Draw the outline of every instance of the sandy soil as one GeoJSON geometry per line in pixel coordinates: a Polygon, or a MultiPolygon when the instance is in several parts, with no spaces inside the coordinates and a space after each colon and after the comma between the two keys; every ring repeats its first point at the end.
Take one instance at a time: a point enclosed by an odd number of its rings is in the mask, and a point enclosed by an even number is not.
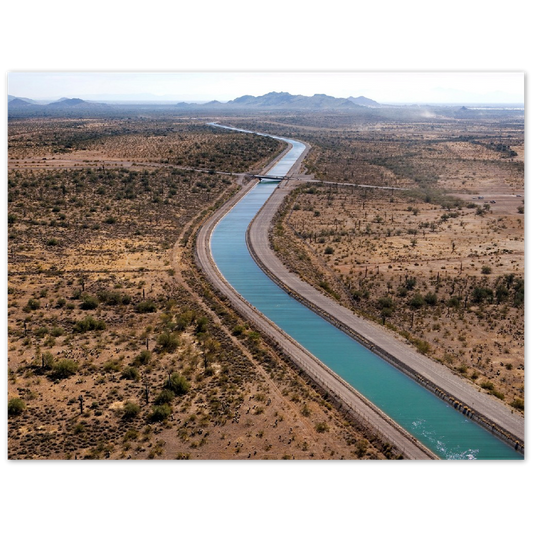
{"type": "MultiPolygon", "coordinates": [[[[255,337],[252,327],[235,315],[198,275],[191,258],[192,235],[210,208],[236,190],[235,180],[222,174],[188,171],[160,162],[166,146],[158,140],[151,141],[139,161],[144,167],[129,165],[143,136],[123,136],[94,151],[73,148],[61,155],[50,154],[50,145],[36,146],[48,133],[46,122],[37,127],[23,123],[12,129],[14,146],[10,147],[8,374],[8,399],[22,399],[24,411],[8,416],[8,451],[10,459],[377,459],[387,457],[330,404],[268,345],[255,337]],[[182,375],[191,389],[166,401],[169,409],[160,419],[153,417],[172,373],[182,375]],[[97,328],[84,332],[77,329],[91,315],[97,328]],[[76,367],[70,375],[59,374],[64,360],[76,367]],[[16,146],[20,130],[24,129],[24,146],[16,146]]],[[[256,146],[256,158],[248,160],[250,150],[246,139],[239,160],[234,157],[226,164],[252,171],[269,160],[269,145],[256,146]]],[[[209,141],[204,130],[198,139],[188,138],[186,148],[209,141]]],[[[177,158],[178,135],[187,136],[185,131],[170,137],[177,158]]],[[[109,124],[90,124],[94,131],[104,133],[109,124]]],[[[52,124],[55,133],[69,131],[66,124],[52,124]]],[[[226,139],[218,138],[214,150],[226,139]]]]}
{"type": "MultiPolygon", "coordinates": [[[[273,246],[287,266],[320,290],[362,315],[385,325],[408,339],[423,353],[443,363],[509,404],[520,406],[524,392],[524,310],[523,306],[524,238],[522,145],[513,145],[518,155],[512,160],[493,150],[475,143],[445,142],[426,144],[409,139],[411,150],[404,160],[391,155],[383,159],[387,173],[366,162],[376,157],[369,153],[362,161],[339,150],[335,161],[323,150],[314,153],[308,166],[329,181],[341,174],[346,179],[337,179],[339,186],[309,184],[293,194],[285,206],[273,232],[273,246]],[[404,186],[410,190],[404,193],[341,186],[344,181],[359,183],[404,186]],[[433,179],[433,187],[425,192],[407,178],[414,175],[421,184],[433,179]],[[476,287],[490,291],[485,294],[474,293],[476,287]],[[412,302],[415,295],[422,297],[422,302],[412,302]],[[398,179],[390,177],[391,169],[398,179]],[[429,294],[430,304],[423,300],[429,294]]],[[[421,134],[431,137],[420,127],[421,134]]]]}

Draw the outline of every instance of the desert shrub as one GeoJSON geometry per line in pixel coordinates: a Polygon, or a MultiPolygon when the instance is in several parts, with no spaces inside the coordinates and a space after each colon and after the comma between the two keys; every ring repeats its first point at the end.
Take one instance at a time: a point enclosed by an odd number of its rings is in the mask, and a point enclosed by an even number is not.
{"type": "Polygon", "coordinates": [[[82,303],[80,304],[80,308],[84,310],[93,310],[97,308],[99,304],[98,300],[95,296],[85,295],[82,298],[82,303]]]}
{"type": "Polygon", "coordinates": [[[496,296],[498,303],[504,302],[509,295],[509,291],[508,288],[504,285],[501,284],[496,287],[496,296]]]}
{"type": "Polygon", "coordinates": [[[410,307],[415,308],[413,309],[418,309],[424,306],[425,304],[425,300],[423,296],[419,293],[416,293],[411,299],[409,303],[410,307]]]}
{"type": "Polygon", "coordinates": [[[394,304],[393,299],[387,296],[385,297],[380,297],[378,301],[378,305],[380,309],[384,309],[387,308],[392,309],[394,308],[394,304]]]}
{"type": "Polygon", "coordinates": [[[514,287],[514,292],[515,290],[513,301],[513,305],[518,308],[524,304],[525,292],[525,282],[523,278],[520,278],[515,281],[513,289],[514,287]]]}
{"type": "Polygon", "coordinates": [[[472,301],[475,303],[481,303],[488,298],[491,302],[493,298],[493,292],[491,288],[485,287],[476,286],[472,292],[472,301]]]}
{"type": "Polygon", "coordinates": [[[197,335],[202,333],[206,333],[207,331],[208,323],[208,319],[205,317],[201,317],[197,319],[196,331],[195,329],[195,331],[197,335]]]}
{"type": "Polygon", "coordinates": [[[258,345],[261,339],[261,336],[259,332],[255,331],[249,331],[247,335],[248,338],[253,344],[258,345]]]}
{"type": "Polygon", "coordinates": [[[146,301],[139,302],[136,306],[136,311],[143,314],[146,313],[151,313],[156,311],[157,310],[157,306],[155,302],[151,300],[144,300],[146,301]]]}
{"type": "Polygon", "coordinates": [[[447,306],[457,308],[460,306],[461,302],[457,297],[454,296],[450,298],[446,303],[447,306]]]}
{"type": "Polygon", "coordinates": [[[130,295],[121,293],[117,291],[102,291],[98,293],[98,298],[101,302],[111,306],[124,304],[123,305],[131,304],[131,299],[130,295]]]}
{"type": "Polygon", "coordinates": [[[76,374],[79,366],[77,362],[71,359],[64,358],[59,360],[53,365],[52,372],[52,377],[55,379],[64,379],[76,374]]]}
{"type": "Polygon", "coordinates": [[[44,369],[49,370],[53,369],[55,362],[54,356],[49,352],[47,351],[42,354],[41,359],[41,367],[44,369]]]}
{"type": "Polygon", "coordinates": [[[37,328],[35,331],[35,335],[40,338],[44,337],[45,335],[49,333],[49,331],[47,327],[45,326],[44,326],[37,328]]]}
{"type": "Polygon", "coordinates": [[[163,421],[169,417],[172,411],[170,406],[167,404],[163,404],[161,405],[157,405],[153,407],[152,411],[149,416],[149,420],[155,422],[159,421],[163,421]]]}
{"type": "Polygon", "coordinates": [[[483,265],[481,269],[482,274],[487,275],[492,273],[492,269],[491,267],[487,265],[483,265]]]}
{"type": "Polygon", "coordinates": [[[320,422],[316,424],[315,429],[318,433],[323,433],[329,431],[329,426],[324,422],[320,422]]]}
{"type": "Polygon", "coordinates": [[[425,302],[429,305],[431,306],[435,306],[437,304],[438,300],[437,296],[436,294],[432,292],[428,292],[424,297],[425,302]]]}
{"type": "Polygon", "coordinates": [[[416,347],[419,352],[425,355],[429,353],[431,350],[431,346],[427,341],[419,339],[415,339],[414,343],[416,347]]]}
{"type": "Polygon", "coordinates": [[[132,363],[135,366],[141,366],[150,363],[151,359],[151,352],[147,350],[143,350],[140,354],[135,357],[132,363]]]}
{"type": "Polygon", "coordinates": [[[514,408],[518,409],[522,411],[524,410],[524,399],[520,398],[515,398],[511,403],[510,405],[514,408]]]}
{"type": "Polygon", "coordinates": [[[408,290],[404,285],[400,285],[402,286],[399,286],[397,292],[398,296],[403,297],[407,296],[408,292],[408,290]]]}
{"type": "Polygon", "coordinates": [[[56,326],[51,329],[50,334],[53,337],[58,337],[64,335],[65,332],[63,328],[59,327],[56,326]]]}
{"type": "Polygon", "coordinates": [[[186,379],[186,378],[177,372],[173,372],[169,377],[165,385],[165,388],[170,390],[177,395],[182,395],[187,393],[190,389],[190,383],[186,379]]]}
{"type": "Polygon", "coordinates": [[[93,331],[104,330],[106,329],[106,325],[104,321],[95,319],[90,314],[83,319],[76,322],[72,330],[76,333],[84,333],[88,331],[93,331]]]}
{"type": "Polygon", "coordinates": [[[410,277],[405,280],[405,287],[408,291],[413,290],[416,285],[417,281],[416,278],[412,277],[410,277]]]}
{"type": "Polygon", "coordinates": [[[237,337],[243,334],[245,330],[245,327],[242,325],[237,325],[233,328],[232,333],[232,335],[237,337]]]}
{"type": "Polygon", "coordinates": [[[30,300],[29,298],[27,305],[22,309],[26,312],[33,311],[39,309],[41,305],[40,304],[40,300],[31,298],[30,300]]]}
{"type": "Polygon", "coordinates": [[[179,344],[179,337],[177,333],[169,332],[164,332],[157,338],[157,343],[160,348],[161,352],[174,352],[178,348],[179,344]]]}
{"type": "Polygon", "coordinates": [[[334,248],[330,246],[327,246],[324,251],[324,252],[326,255],[330,255],[334,254],[334,248]]]}
{"type": "Polygon", "coordinates": [[[138,370],[136,367],[132,366],[128,366],[123,370],[121,375],[124,379],[137,381],[140,379],[140,375],[138,370]]]}
{"type": "Polygon", "coordinates": [[[163,389],[158,395],[153,402],[157,405],[170,404],[173,400],[175,397],[175,395],[173,391],[169,389],[163,389]]]}
{"type": "Polygon", "coordinates": [[[104,372],[108,372],[108,373],[112,372],[116,372],[120,371],[121,367],[121,362],[118,360],[114,359],[110,359],[104,363],[102,369],[103,367],[104,372]]]}
{"type": "Polygon", "coordinates": [[[13,398],[11,398],[8,402],[8,416],[17,416],[21,414],[26,408],[25,402],[21,399],[17,397],[13,398]]]}
{"type": "Polygon", "coordinates": [[[126,402],[124,405],[122,413],[123,418],[127,419],[131,419],[136,417],[139,413],[140,409],[139,405],[134,402],[126,402]]]}
{"type": "Polygon", "coordinates": [[[186,311],[182,313],[181,313],[177,319],[176,322],[176,328],[178,331],[182,331],[186,329],[191,324],[194,319],[194,312],[192,311],[186,311]]]}

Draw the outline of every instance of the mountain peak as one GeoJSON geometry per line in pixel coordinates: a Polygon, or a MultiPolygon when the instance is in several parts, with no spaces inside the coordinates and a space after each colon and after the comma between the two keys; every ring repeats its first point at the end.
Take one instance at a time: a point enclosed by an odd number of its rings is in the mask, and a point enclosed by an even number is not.
{"type": "Polygon", "coordinates": [[[79,98],[67,98],[63,97],[57,101],[49,104],[47,105],[54,106],[59,106],[57,105],[66,106],[75,106],[89,103],[79,98]]]}
{"type": "Polygon", "coordinates": [[[228,102],[228,105],[243,107],[274,108],[309,109],[319,110],[322,109],[354,109],[358,106],[379,107],[380,104],[372,100],[363,97],[355,98],[339,98],[320,93],[311,96],[293,95],[287,92],[280,92],[272,91],[261,96],[244,95],[228,102]]]}

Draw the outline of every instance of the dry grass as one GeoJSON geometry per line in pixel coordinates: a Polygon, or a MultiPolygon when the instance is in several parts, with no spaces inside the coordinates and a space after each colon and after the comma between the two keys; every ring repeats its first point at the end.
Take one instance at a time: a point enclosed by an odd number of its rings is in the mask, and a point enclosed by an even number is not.
{"type": "Polygon", "coordinates": [[[248,170],[262,165],[280,146],[252,136],[222,135],[188,124],[177,132],[159,135],[160,122],[127,121],[132,131],[124,130],[126,122],[83,120],[46,123],[32,120],[10,123],[9,220],[8,398],[22,398],[26,409],[8,418],[8,451],[10,459],[178,459],[385,458],[384,454],[339,414],[269,346],[216,298],[194,269],[191,257],[193,230],[212,207],[237,189],[233,177],[189,170],[160,162],[170,150],[185,163],[199,162],[189,149],[197,143],[208,152],[198,167],[248,170]],[[173,374],[182,376],[191,387],[181,395],[162,394],[173,374]],[[124,159],[136,157],[147,165],[137,168],[124,159]],[[232,153],[220,160],[221,142],[232,153]],[[68,153],[55,152],[54,138],[68,153]],[[178,259],[174,256],[176,240],[182,243],[178,259]],[[147,137],[144,151],[139,149],[151,127],[155,134],[147,137]],[[36,155],[48,158],[38,164],[36,155]],[[76,140],[80,130],[85,137],[76,140]]]}
{"type": "Polygon", "coordinates": [[[422,352],[442,362],[506,402],[519,407],[524,397],[524,246],[522,141],[515,124],[502,134],[516,140],[512,148],[517,156],[490,148],[489,125],[477,125],[479,139],[458,142],[446,140],[458,135],[455,124],[449,124],[447,129],[440,125],[438,136],[432,127],[418,125],[418,142],[408,130],[403,137],[398,127],[391,128],[391,133],[379,132],[384,140],[375,144],[361,140],[362,134],[346,134],[329,149],[322,145],[309,160],[308,167],[325,180],[332,181],[410,187],[409,192],[314,184],[299,189],[287,202],[273,232],[273,244],[287,265],[312,284],[356,311],[403,335],[422,352]]]}

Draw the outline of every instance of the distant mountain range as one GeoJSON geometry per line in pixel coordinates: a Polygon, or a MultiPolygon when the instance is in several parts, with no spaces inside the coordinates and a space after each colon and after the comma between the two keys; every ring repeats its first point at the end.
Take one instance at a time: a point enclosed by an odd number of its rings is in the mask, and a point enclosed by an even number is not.
{"type": "Polygon", "coordinates": [[[39,108],[66,108],[64,109],[73,108],[89,108],[107,106],[107,104],[88,102],[79,98],[62,98],[56,101],[46,104],[39,103],[32,99],[8,95],[8,109],[19,108],[32,108],[30,107],[39,108]]]}
{"type": "Polygon", "coordinates": [[[294,95],[287,92],[270,92],[261,96],[244,95],[227,102],[222,102],[215,100],[205,103],[175,102],[111,101],[105,103],[76,98],[61,98],[55,101],[38,101],[23,97],[8,95],[8,112],[9,118],[33,116],[77,116],[81,117],[92,116],[117,116],[156,111],[162,113],[196,114],[229,113],[283,112],[291,111],[307,113],[320,112],[345,113],[369,120],[430,120],[450,117],[465,119],[487,116],[502,116],[509,117],[509,113],[524,114],[523,108],[489,107],[452,105],[426,104],[415,104],[403,105],[381,104],[365,96],[340,98],[322,94],[316,94],[312,96],[294,95]]]}
{"type": "Polygon", "coordinates": [[[293,95],[287,92],[271,92],[257,97],[249,95],[245,95],[237,98],[226,103],[222,103],[216,100],[202,104],[189,103],[183,102],[178,103],[176,107],[185,108],[210,108],[217,107],[221,108],[274,109],[324,110],[329,109],[346,110],[355,109],[363,107],[382,107],[379,103],[363,96],[358,97],[340,98],[330,96],[323,94],[316,94],[312,96],[293,95]]]}
{"type": "MultiPolygon", "coordinates": [[[[225,109],[251,109],[263,110],[288,109],[313,111],[314,110],[355,110],[363,108],[380,108],[381,104],[364,96],[343,98],[332,97],[325,94],[316,94],[312,96],[294,95],[287,92],[271,92],[261,96],[245,95],[224,103],[216,100],[205,103],[193,103],[179,102],[176,107],[182,109],[210,109],[214,108],[225,109]]],[[[12,110],[46,110],[77,109],[82,110],[105,106],[109,104],[91,102],[78,98],[62,98],[51,103],[38,102],[32,99],[8,95],[8,108],[12,110]]]]}

